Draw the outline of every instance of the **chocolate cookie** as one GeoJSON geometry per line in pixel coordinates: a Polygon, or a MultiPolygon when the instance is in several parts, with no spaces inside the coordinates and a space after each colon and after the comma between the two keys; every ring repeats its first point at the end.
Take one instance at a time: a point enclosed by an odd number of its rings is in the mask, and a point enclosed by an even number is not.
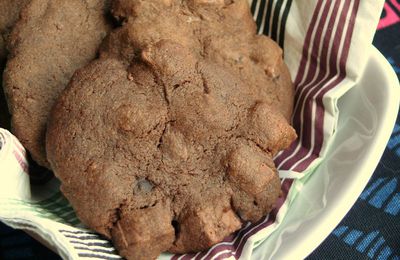
{"type": "Polygon", "coordinates": [[[10,117],[5,98],[4,93],[2,86],[2,76],[6,60],[7,55],[6,44],[9,34],[12,28],[19,17],[20,10],[27,4],[29,0],[16,0],[12,1],[8,0],[0,0],[0,127],[10,129],[10,117]]]}
{"type": "Polygon", "coordinates": [[[27,4],[29,0],[0,0],[0,65],[6,57],[6,44],[8,36],[12,28],[17,20],[19,16],[20,10],[27,4]]]}
{"type": "Polygon", "coordinates": [[[122,27],[113,31],[103,44],[100,58],[76,72],[67,88],[63,92],[53,108],[49,121],[46,144],[49,163],[62,183],[61,190],[69,200],[82,222],[112,240],[122,256],[131,259],[145,259],[154,258],[163,251],[182,253],[204,250],[240,228],[244,221],[257,222],[272,209],[280,192],[280,182],[272,158],[279,151],[289,146],[297,136],[287,120],[291,115],[293,96],[293,87],[278,46],[263,36],[256,36],[247,1],[216,1],[131,0],[114,2],[113,12],[123,23],[122,27]],[[266,83],[261,86],[252,80],[252,75],[266,83]],[[238,43],[237,37],[243,40],[241,48],[230,42],[238,43]],[[219,38],[231,39],[224,44],[219,38]],[[266,48],[266,56],[259,48],[266,48]],[[232,34],[236,31],[247,36],[232,34]]]}
{"type": "Polygon", "coordinates": [[[20,20],[18,21],[9,38],[10,55],[4,74],[4,87],[10,112],[12,116],[12,127],[14,133],[31,154],[34,160],[43,166],[49,167],[46,157],[45,146],[45,134],[47,118],[54,101],[67,84],[74,71],[95,58],[99,45],[110,29],[105,17],[105,13],[108,8],[107,0],[33,0],[22,10],[20,20]]]}

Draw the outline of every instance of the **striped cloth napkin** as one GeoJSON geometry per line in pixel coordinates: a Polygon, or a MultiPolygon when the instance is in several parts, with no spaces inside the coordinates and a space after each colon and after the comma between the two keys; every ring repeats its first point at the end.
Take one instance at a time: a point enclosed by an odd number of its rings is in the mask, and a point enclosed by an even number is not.
{"type": "MultiPolygon", "coordinates": [[[[267,216],[256,224],[247,224],[238,232],[206,251],[195,254],[181,255],[162,254],[159,259],[247,259],[251,257],[253,249],[261,244],[279,226],[301,188],[325,156],[336,130],[338,115],[337,102],[339,98],[357,83],[366,63],[370,47],[384,1],[338,0],[331,1],[321,0],[296,1],[290,0],[250,0],[251,9],[258,26],[258,32],[272,37],[284,50],[284,58],[289,67],[296,88],[293,124],[300,138],[289,149],[277,155],[275,161],[281,175],[283,195],[277,203],[277,207],[267,216]]],[[[111,243],[83,226],[77,218],[68,202],[59,191],[59,183],[55,178],[41,187],[29,185],[28,166],[24,149],[15,137],[7,131],[0,128],[0,220],[12,227],[26,230],[37,235],[49,246],[65,259],[120,259],[111,243]]]]}

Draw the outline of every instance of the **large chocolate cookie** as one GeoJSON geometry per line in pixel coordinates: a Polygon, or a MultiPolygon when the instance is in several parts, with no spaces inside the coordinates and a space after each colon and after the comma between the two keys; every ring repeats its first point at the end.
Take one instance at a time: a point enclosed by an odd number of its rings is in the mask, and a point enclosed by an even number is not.
{"type": "MultiPolygon", "coordinates": [[[[13,26],[17,20],[19,16],[20,10],[27,4],[29,0],[0,0],[0,66],[3,61],[6,57],[6,44],[8,36],[13,26]]],[[[0,73],[2,73],[1,69],[0,73]]]]}
{"type": "Polygon", "coordinates": [[[21,11],[21,17],[10,35],[9,42],[10,55],[4,74],[4,87],[12,119],[13,132],[30,152],[34,160],[43,166],[49,167],[46,159],[45,144],[45,134],[47,118],[54,101],[67,84],[74,71],[86,64],[95,57],[99,45],[109,29],[105,17],[107,6],[107,0],[33,0],[21,11]]]}
{"type": "Polygon", "coordinates": [[[62,184],[61,189],[85,224],[112,240],[122,256],[132,259],[147,259],[156,257],[162,251],[181,253],[204,250],[240,228],[244,221],[256,222],[271,210],[280,192],[280,182],[272,158],[280,150],[289,146],[297,136],[286,118],[291,116],[293,92],[287,69],[282,61],[281,50],[267,38],[256,36],[246,0],[232,1],[131,0],[127,1],[116,1],[113,12],[123,23],[122,27],[112,32],[103,45],[100,59],[77,71],[53,108],[48,127],[46,144],[49,162],[62,184]],[[251,75],[265,82],[262,87],[253,80],[251,75]],[[241,49],[231,42],[240,43],[236,38],[243,40],[241,49]],[[259,49],[268,47],[266,55],[259,49]],[[220,42],[221,37],[229,42],[220,42]]]}
{"type": "Polygon", "coordinates": [[[19,17],[20,10],[27,4],[29,0],[0,0],[0,127],[10,129],[10,117],[5,98],[4,93],[2,86],[2,78],[3,70],[5,65],[7,53],[6,46],[8,36],[12,28],[19,17]]]}

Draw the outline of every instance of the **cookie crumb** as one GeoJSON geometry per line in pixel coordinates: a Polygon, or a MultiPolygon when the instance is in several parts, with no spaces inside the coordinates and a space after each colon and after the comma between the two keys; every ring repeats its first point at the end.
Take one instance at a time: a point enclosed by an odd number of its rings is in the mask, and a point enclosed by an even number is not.
{"type": "Polygon", "coordinates": [[[133,81],[134,79],[132,74],[130,73],[128,73],[127,77],[129,81],[133,81]]]}

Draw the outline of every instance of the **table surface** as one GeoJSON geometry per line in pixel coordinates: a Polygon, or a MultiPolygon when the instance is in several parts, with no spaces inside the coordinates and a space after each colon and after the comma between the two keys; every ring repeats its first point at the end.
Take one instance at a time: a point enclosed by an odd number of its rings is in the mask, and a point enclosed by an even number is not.
{"type": "MultiPolygon", "coordinates": [[[[376,170],[360,197],[346,216],[330,235],[326,239],[307,259],[400,259],[400,112],[399,114],[391,138],[376,170]]],[[[373,43],[383,54],[391,64],[400,79],[400,0],[386,0],[381,19],[373,43]]],[[[22,231],[12,229],[0,223],[0,259],[59,259],[58,256],[22,231]]]]}

